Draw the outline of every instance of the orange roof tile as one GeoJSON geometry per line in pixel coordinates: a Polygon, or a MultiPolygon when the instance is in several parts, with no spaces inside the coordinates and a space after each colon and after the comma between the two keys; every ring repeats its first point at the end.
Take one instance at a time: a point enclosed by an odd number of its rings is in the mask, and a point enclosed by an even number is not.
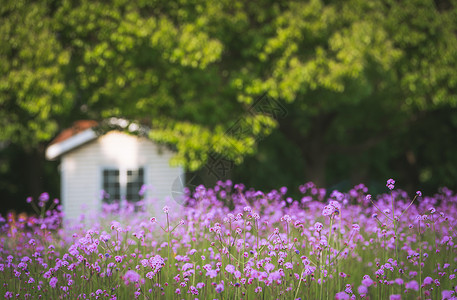
{"type": "Polygon", "coordinates": [[[80,120],[73,123],[72,127],[68,128],[64,130],[55,138],[51,141],[50,145],[54,144],[59,143],[85,130],[96,126],[99,124],[97,121],[91,120],[80,120]]]}

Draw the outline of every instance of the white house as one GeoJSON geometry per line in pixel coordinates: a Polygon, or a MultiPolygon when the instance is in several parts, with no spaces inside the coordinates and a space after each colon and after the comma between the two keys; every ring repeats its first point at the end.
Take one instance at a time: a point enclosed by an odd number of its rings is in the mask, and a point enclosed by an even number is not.
{"type": "Polygon", "coordinates": [[[179,167],[170,167],[169,162],[173,152],[163,146],[157,144],[146,137],[146,130],[134,123],[130,123],[124,119],[110,118],[102,127],[98,122],[85,120],[75,122],[72,127],[63,131],[51,142],[46,151],[46,157],[50,160],[60,159],[61,187],[61,199],[66,219],[75,219],[83,213],[92,213],[100,211],[103,201],[110,202],[122,199],[129,201],[136,201],[140,200],[139,191],[143,185],[149,186],[144,197],[155,201],[155,208],[177,203],[172,203],[172,188],[175,193],[177,186],[172,184],[183,175],[183,170],[179,167]],[[143,133],[134,135],[128,132],[143,133]]]}

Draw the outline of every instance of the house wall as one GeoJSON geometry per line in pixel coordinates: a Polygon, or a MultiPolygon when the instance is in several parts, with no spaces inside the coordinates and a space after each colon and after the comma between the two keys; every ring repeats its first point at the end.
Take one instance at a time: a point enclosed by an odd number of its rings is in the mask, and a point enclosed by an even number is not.
{"type": "Polygon", "coordinates": [[[62,198],[63,208],[67,219],[75,219],[83,213],[87,216],[101,210],[102,170],[106,168],[119,168],[120,170],[144,168],[145,172],[145,183],[153,188],[147,191],[146,198],[155,199],[153,209],[158,210],[165,205],[176,206],[176,202],[172,200],[172,189],[173,183],[183,172],[182,168],[174,168],[169,166],[169,161],[173,153],[164,147],[160,147],[148,139],[134,136],[116,131],[112,131],[95,140],[63,155],[61,164],[62,198]]]}

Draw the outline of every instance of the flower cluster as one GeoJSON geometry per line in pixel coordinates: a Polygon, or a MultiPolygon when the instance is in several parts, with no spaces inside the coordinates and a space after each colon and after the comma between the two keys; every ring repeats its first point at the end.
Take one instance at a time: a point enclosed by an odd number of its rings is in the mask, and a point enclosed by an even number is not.
{"type": "Polygon", "coordinates": [[[457,197],[451,190],[443,189],[436,195],[415,200],[423,195],[419,192],[411,198],[405,192],[394,188],[395,181],[391,178],[387,182],[388,194],[370,196],[365,185],[357,185],[347,193],[318,189],[312,182],[299,186],[304,198],[296,200],[286,196],[287,188],[265,192],[248,189],[242,184],[233,186],[230,181],[220,182],[213,188],[199,187],[187,196],[188,206],[176,212],[171,204],[153,213],[126,205],[115,210],[108,208],[100,218],[63,226],[59,206],[49,203],[49,195],[42,194],[36,204],[31,198],[26,201],[45,210],[39,216],[15,218],[12,214],[0,219],[0,275],[2,279],[0,294],[7,299],[183,299],[258,299],[264,294],[272,298],[291,299],[373,299],[381,297],[385,299],[452,299],[456,297],[457,251],[454,242],[457,219],[457,197]]]}

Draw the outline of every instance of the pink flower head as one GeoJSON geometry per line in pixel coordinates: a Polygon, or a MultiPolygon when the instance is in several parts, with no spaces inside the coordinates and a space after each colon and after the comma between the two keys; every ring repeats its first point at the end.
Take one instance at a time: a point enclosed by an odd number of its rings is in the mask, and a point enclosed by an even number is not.
{"type": "Polygon", "coordinates": [[[286,223],[290,223],[292,219],[291,218],[290,216],[286,214],[285,216],[284,214],[283,218],[282,216],[280,220],[283,221],[288,222],[286,223]]]}
{"type": "Polygon", "coordinates": [[[330,205],[326,205],[328,206],[325,206],[322,212],[323,217],[324,216],[328,216],[332,215],[335,211],[336,210],[334,206],[330,205]]]}
{"type": "Polygon", "coordinates": [[[335,295],[335,299],[338,300],[348,300],[350,299],[349,295],[346,292],[342,291],[344,292],[340,292],[336,294],[335,295]]]}
{"type": "Polygon", "coordinates": [[[43,202],[47,202],[49,199],[49,194],[47,193],[43,193],[39,196],[39,200],[43,202]]]}
{"type": "Polygon", "coordinates": [[[401,295],[399,294],[391,294],[389,298],[389,300],[401,300],[401,295]]]}
{"type": "Polygon", "coordinates": [[[170,213],[169,212],[169,207],[168,206],[164,206],[163,208],[163,212],[166,214],[170,213]]]}
{"type": "Polygon", "coordinates": [[[151,224],[152,223],[156,223],[156,219],[157,218],[153,217],[151,218],[150,219],[151,224]]]}
{"type": "Polygon", "coordinates": [[[182,268],[183,273],[184,272],[188,270],[189,269],[193,268],[193,264],[191,263],[185,263],[182,268]]]}
{"type": "Polygon", "coordinates": [[[271,272],[275,267],[272,263],[266,263],[264,267],[264,268],[267,272],[271,272]]]}
{"type": "Polygon", "coordinates": [[[212,270],[207,271],[206,276],[210,276],[208,277],[213,278],[217,276],[217,272],[218,271],[214,270],[210,269],[212,270]]]}
{"type": "Polygon", "coordinates": [[[425,278],[423,282],[423,285],[429,285],[433,283],[433,279],[432,278],[428,276],[428,277],[425,278]]]}
{"type": "Polygon", "coordinates": [[[53,288],[55,288],[58,281],[58,279],[56,277],[52,277],[50,280],[49,285],[53,288]]]}
{"type": "Polygon", "coordinates": [[[341,210],[341,204],[338,202],[334,200],[333,200],[329,202],[329,205],[333,207],[336,210],[341,210]]]}
{"type": "Polygon", "coordinates": [[[358,287],[358,293],[361,295],[365,295],[368,291],[367,287],[364,285],[362,285],[358,287]]]}
{"type": "Polygon", "coordinates": [[[319,222],[316,222],[314,225],[314,229],[318,232],[320,232],[322,230],[323,226],[323,224],[319,222]]]}
{"type": "Polygon", "coordinates": [[[216,292],[219,293],[220,293],[224,291],[224,281],[221,281],[221,283],[217,284],[215,288],[216,292]]]}
{"type": "Polygon", "coordinates": [[[140,275],[136,272],[132,270],[128,270],[124,276],[125,281],[134,282],[139,282],[140,280],[140,275]]]}
{"type": "Polygon", "coordinates": [[[419,290],[419,285],[416,280],[413,280],[405,284],[405,288],[408,289],[414,290],[417,291],[419,290]]]}
{"type": "Polygon", "coordinates": [[[361,231],[360,230],[360,226],[357,224],[353,224],[352,227],[353,230],[357,232],[361,231]]]}
{"type": "Polygon", "coordinates": [[[234,265],[228,264],[225,269],[227,272],[233,274],[235,271],[235,267],[233,266],[234,265]]]}
{"type": "Polygon", "coordinates": [[[448,290],[444,290],[440,293],[442,294],[442,299],[455,299],[453,295],[454,293],[454,291],[448,290]]]}
{"type": "Polygon", "coordinates": [[[374,282],[368,275],[365,275],[362,281],[362,284],[367,287],[371,286],[374,282]]]}
{"type": "Polygon", "coordinates": [[[391,190],[395,189],[394,188],[395,182],[396,181],[392,179],[388,179],[387,182],[386,186],[391,190]]]}

